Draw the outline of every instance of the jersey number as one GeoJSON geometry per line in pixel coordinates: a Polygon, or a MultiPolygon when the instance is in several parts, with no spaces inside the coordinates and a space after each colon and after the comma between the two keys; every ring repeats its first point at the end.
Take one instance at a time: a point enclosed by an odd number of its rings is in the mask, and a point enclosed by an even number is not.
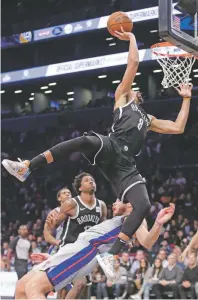
{"type": "Polygon", "coordinates": [[[139,122],[137,126],[138,130],[141,130],[142,127],[144,122],[142,118],[141,119],[140,117],[139,122]]]}

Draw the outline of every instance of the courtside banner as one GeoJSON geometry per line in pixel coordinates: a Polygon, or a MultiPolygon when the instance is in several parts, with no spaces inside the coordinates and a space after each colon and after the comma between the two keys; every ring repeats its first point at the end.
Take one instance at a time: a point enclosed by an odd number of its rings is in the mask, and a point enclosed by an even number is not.
{"type": "MultiPolygon", "coordinates": [[[[123,65],[127,64],[128,52],[124,52],[124,53],[109,55],[85,59],[57,64],[50,65],[47,70],[46,77],[49,76],[53,76],[72,73],[97,69],[123,65]]],[[[139,58],[140,62],[142,61],[146,61],[152,59],[151,57],[151,53],[150,49],[146,49],[148,50],[140,50],[139,53],[139,58]]]]}
{"type": "MultiPolygon", "coordinates": [[[[103,16],[103,17],[92,19],[87,20],[64,24],[46,28],[35,30],[31,32],[27,32],[13,35],[8,37],[1,37],[1,44],[2,48],[5,48],[19,46],[20,44],[29,43],[35,42],[43,40],[56,38],[62,36],[64,36],[87,31],[101,29],[106,27],[109,16],[103,16]]],[[[154,7],[148,8],[127,12],[127,15],[134,21],[132,22],[137,22],[149,20],[158,18],[158,6],[154,7]]]]}
{"type": "MultiPolygon", "coordinates": [[[[53,39],[58,37],[65,36],[77,33],[105,28],[107,25],[107,21],[110,16],[103,16],[103,17],[75,22],[55,26],[36,30],[13,35],[8,37],[1,37],[1,47],[6,48],[18,46],[22,44],[36,42],[48,39],[53,39]]],[[[134,21],[132,22],[137,22],[146,21],[158,18],[158,6],[154,7],[148,8],[127,12],[125,13],[134,21]]],[[[181,14],[177,11],[174,11],[174,14],[181,14]]]]}
{"type": "MultiPolygon", "coordinates": [[[[121,53],[103,56],[79,60],[54,64],[47,66],[45,66],[28,69],[11,72],[1,74],[1,85],[5,84],[20,81],[29,80],[46,77],[51,76],[55,76],[72,73],[84,71],[94,70],[102,68],[112,67],[119,66],[127,64],[128,52],[121,53]]],[[[139,58],[140,62],[143,62],[151,60],[156,60],[156,57],[152,53],[150,49],[143,49],[139,51],[139,58]]]]}

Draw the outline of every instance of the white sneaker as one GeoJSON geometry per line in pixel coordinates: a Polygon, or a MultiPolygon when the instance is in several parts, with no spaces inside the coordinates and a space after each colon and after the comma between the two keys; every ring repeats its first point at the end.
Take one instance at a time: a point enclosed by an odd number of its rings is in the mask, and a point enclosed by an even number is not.
{"type": "Polygon", "coordinates": [[[19,159],[19,162],[15,161],[7,160],[9,159],[4,159],[2,162],[2,164],[7,171],[12,175],[16,177],[19,181],[24,182],[29,175],[30,174],[30,170],[29,169],[23,161],[19,159]]]}
{"type": "Polygon", "coordinates": [[[99,255],[96,256],[97,260],[99,264],[103,270],[108,280],[113,281],[116,279],[114,267],[114,256],[112,254],[106,253],[102,255],[104,256],[102,257],[99,255]]]}

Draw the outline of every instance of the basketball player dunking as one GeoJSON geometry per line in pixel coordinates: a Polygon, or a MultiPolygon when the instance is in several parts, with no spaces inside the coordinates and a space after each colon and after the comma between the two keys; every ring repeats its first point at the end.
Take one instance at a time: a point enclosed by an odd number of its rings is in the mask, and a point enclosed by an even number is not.
{"type": "MultiPolygon", "coordinates": [[[[120,231],[126,216],[131,213],[132,207],[130,203],[125,204],[118,200],[114,203],[113,208],[115,217],[92,227],[83,233],[81,233],[75,243],[66,245],[62,248],[54,255],[50,257],[27,274],[19,281],[17,282],[16,291],[16,299],[45,299],[45,294],[54,289],[57,291],[75,279],[90,274],[97,264],[96,255],[105,251],[106,251],[106,247],[110,247],[120,231]]],[[[173,216],[175,208],[174,204],[169,205],[171,206],[160,211],[151,230],[148,233],[146,221],[145,219],[136,232],[136,237],[141,244],[147,248],[151,248],[158,238],[164,224],[173,216]]],[[[32,257],[37,256],[43,259],[43,253],[31,255],[32,257]]]]}
{"type": "MultiPolygon", "coordinates": [[[[91,227],[98,224],[106,219],[107,211],[106,205],[103,201],[99,200],[95,197],[96,188],[96,184],[94,178],[90,174],[86,173],[82,173],[75,177],[73,185],[74,189],[78,196],[74,198],[71,198],[71,192],[66,188],[64,188],[58,192],[57,199],[61,202],[61,206],[52,211],[49,215],[46,221],[44,230],[45,240],[50,243],[55,245],[59,245],[59,248],[61,248],[67,244],[74,243],[77,239],[78,235],[86,230],[91,227]],[[51,233],[54,229],[61,226],[62,228],[62,232],[59,240],[54,238],[51,233]],[[54,226],[49,227],[47,224],[49,219],[52,221],[54,226]]],[[[77,299],[81,293],[85,287],[87,283],[86,277],[74,280],[73,284],[73,288],[67,293],[66,299],[77,299]]],[[[64,292],[60,293],[64,295],[64,292]]]]}
{"type": "Polygon", "coordinates": [[[92,165],[96,164],[100,169],[103,174],[110,183],[116,195],[122,201],[129,202],[133,205],[133,210],[124,223],[121,232],[107,255],[102,258],[103,264],[103,269],[108,277],[108,272],[112,273],[113,265],[113,255],[117,254],[122,250],[126,243],[135,232],[147,215],[151,206],[145,184],[143,179],[136,168],[135,161],[135,156],[139,154],[144,143],[148,129],[163,134],[180,134],[184,131],[189,113],[192,85],[180,85],[178,92],[183,98],[182,106],[175,122],[167,120],[160,120],[146,113],[141,107],[142,99],[141,94],[133,91],[131,87],[137,71],[139,62],[138,51],[134,34],[123,32],[115,32],[116,36],[122,40],[129,40],[130,44],[127,67],[122,81],[115,92],[114,121],[108,137],[94,132],[87,135],[63,142],[53,147],[49,150],[37,156],[30,161],[18,162],[7,160],[3,160],[2,164],[7,170],[11,174],[16,177],[21,181],[24,181],[32,171],[49,163],[64,160],[73,152],[82,152],[92,165]]]}

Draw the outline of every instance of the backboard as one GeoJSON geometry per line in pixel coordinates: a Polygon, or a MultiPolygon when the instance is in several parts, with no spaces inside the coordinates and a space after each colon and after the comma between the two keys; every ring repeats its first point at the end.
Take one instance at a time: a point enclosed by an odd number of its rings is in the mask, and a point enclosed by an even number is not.
{"type": "Polygon", "coordinates": [[[175,9],[174,7],[177,1],[171,0],[159,0],[159,33],[160,37],[185,51],[190,53],[198,57],[198,13],[194,16],[189,15],[181,12],[175,9]]]}

